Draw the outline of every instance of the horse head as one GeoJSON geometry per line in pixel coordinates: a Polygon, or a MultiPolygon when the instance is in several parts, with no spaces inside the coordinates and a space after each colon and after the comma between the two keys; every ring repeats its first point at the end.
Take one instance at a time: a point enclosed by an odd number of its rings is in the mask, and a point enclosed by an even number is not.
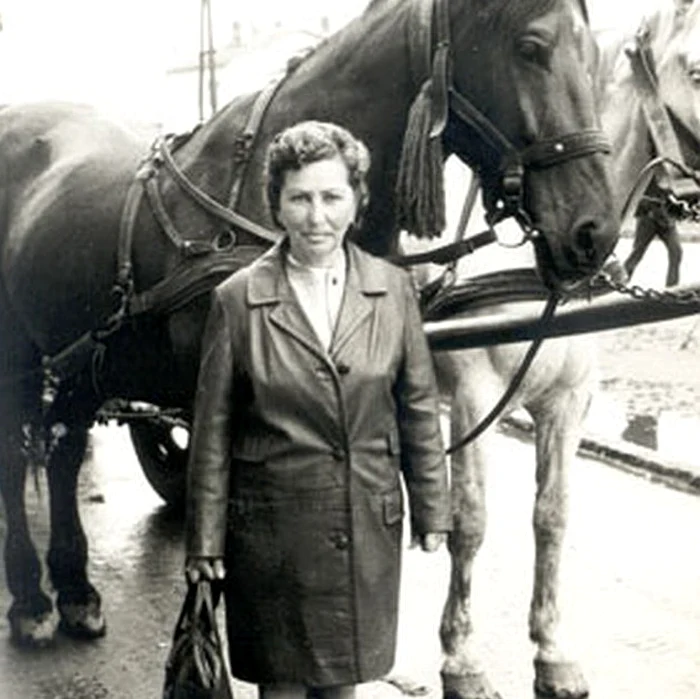
{"type": "Polygon", "coordinates": [[[668,110],[682,125],[695,142],[689,147],[696,152],[686,154],[691,157],[700,158],[700,2],[691,0],[676,0],[672,5],[666,6],[648,20],[648,24],[652,49],[655,59],[659,93],[668,110]]]}
{"type": "Polygon", "coordinates": [[[541,277],[552,288],[569,288],[597,271],[617,240],[617,227],[605,152],[609,150],[600,130],[590,77],[592,43],[584,5],[570,0],[530,0],[514,3],[503,0],[475,0],[450,3],[453,55],[450,115],[445,132],[446,146],[476,169],[484,186],[484,204],[492,220],[513,212],[527,231],[531,230],[541,277]],[[469,107],[478,104],[478,113],[469,107]]]}
{"type": "MultiPolygon", "coordinates": [[[[649,128],[649,117],[645,112],[642,86],[650,81],[640,80],[639,60],[635,61],[641,51],[645,51],[645,64],[654,85],[654,101],[667,112],[684,163],[697,171],[700,167],[700,2],[677,0],[673,3],[665,3],[652,13],[648,14],[632,32],[602,32],[596,36],[601,58],[598,64],[596,82],[603,127],[613,146],[613,182],[618,212],[626,205],[626,211],[633,211],[654,171],[649,169],[645,178],[639,182],[640,174],[655,156],[669,154],[659,153],[649,128]]],[[[669,169],[669,174],[680,174],[669,169]]],[[[650,98],[647,90],[646,105],[650,98]]]]}

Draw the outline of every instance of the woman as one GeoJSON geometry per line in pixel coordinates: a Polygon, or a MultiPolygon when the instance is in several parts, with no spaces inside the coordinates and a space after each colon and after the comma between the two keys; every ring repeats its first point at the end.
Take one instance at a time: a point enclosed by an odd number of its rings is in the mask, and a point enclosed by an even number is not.
{"type": "Polygon", "coordinates": [[[408,275],[345,240],[366,202],[369,159],[365,146],[344,129],[329,123],[305,122],[285,130],[274,139],[268,151],[267,191],[272,217],[285,233],[280,243],[247,268],[238,272],[216,288],[204,337],[189,468],[186,572],[190,580],[223,578],[232,674],[259,685],[264,699],[297,699],[311,690],[324,699],[346,699],[354,695],[354,684],[382,677],[394,663],[403,509],[400,472],[407,487],[413,534],[427,552],[438,548],[451,524],[449,496],[432,363],[408,275]]]}

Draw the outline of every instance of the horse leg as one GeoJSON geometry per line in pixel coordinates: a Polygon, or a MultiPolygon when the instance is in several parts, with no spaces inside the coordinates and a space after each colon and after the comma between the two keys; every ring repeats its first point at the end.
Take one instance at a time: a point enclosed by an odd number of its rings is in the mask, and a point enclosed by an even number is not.
{"type": "Polygon", "coordinates": [[[103,636],[106,631],[106,625],[101,609],[101,597],[89,581],[87,575],[88,548],[87,541],[80,519],[77,496],[78,474],[87,448],[88,428],[84,425],[73,425],[66,428],[65,434],[58,439],[50,458],[47,470],[51,510],[51,536],[47,561],[53,585],[57,592],[57,606],[60,616],[59,629],[67,635],[85,639],[93,639],[103,636]]]}
{"type": "Polygon", "coordinates": [[[560,394],[555,401],[549,401],[538,410],[530,410],[535,421],[537,466],[536,471],[536,495],[533,517],[535,544],[534,584],[529,616],[530,639],[538,646],[535,658],[535,691],[538,695],[560,699],[577,699],[588,695],[587,684],[577,663],[569,660],[562,649],[557,635],[560,616],[559,609],[559,577],[562,548],[568,513],[568,473],[579,443],[582,422],[590,400],[590,393],[586,382],[573,387],[560,394]]]}
{"type": "Polygon", "coordinates": [[[662,240],[666,246],[668,258],[668,265],[665,283],[666,287],[676,286],[679,282],[680,278],[680,268],[683,252],[677,225],[674,221],[669,219],[667,223],[667,228],[662,236],[662,240]]]}
{"type": "Polygon", "coordinates": [[[0,410],[2,414],[2,429],[0,433],[0,489],[5,506],[6,532],[4,559],[8,588],[13,599],[8,615],[12,642],[22,646],[42,647],[50,644],[53,640],[56,626],[52,601],[41,589],[42,570],[40,561],[31,539],[25,504],[25,490],[27,465],[21,442],[21,411],[15,406],[9,405],[7,400],[3,400],[0,410]]]}
{"type": "MultiPolygon", "coordinates": [[[[485,497],[485,467],[491,434],[488,430],[475,441],[453,454],[451,460],[451,479],[453,530],[449,536],[448,547],[451,558],[451,574],[448,593],[441,620],[440,635],[444,659],[441,674],[444,696],[453,699],[499,699],[500,695],[492,688],[479,660],[475,643],[471,609],[471,585],[474,560],[484,538],[486,522],[485,497]]],[[[469,367],[461,368],[457,365],[451,367],[449,374],[454,386],[451,411],[451,438],[455,440],[465,435],[483,413],[473,401],[485,392],[468,385],[468,377],[480,375],[469,367]]]]}
{"type": "Polygon", "coordinates": [[[647,214],[641,214],[636,217],[636,223],[632,250],[626,259],[623,265],[627,274],[628,278],[631,278],[637,266],[646,252],[657,232],[656,222],[647,214]]]}

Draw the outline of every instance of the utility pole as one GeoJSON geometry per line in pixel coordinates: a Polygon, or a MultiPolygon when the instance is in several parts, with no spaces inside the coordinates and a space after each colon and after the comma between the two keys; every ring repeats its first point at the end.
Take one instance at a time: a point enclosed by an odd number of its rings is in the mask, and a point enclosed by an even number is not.
{"type": "Polygon", "coordinates": [[[207,82],[209,96],[210,116],[217,112],[217,95],[215,53],[213,38],[212,16],[210,0],[201,0],[200,21],[199,81],[199,119],[202,123],[205,119],[204,107],[205,99],[205,82],[207,82]],[[204,79],[208,76],[208,82],[204,79]]]}

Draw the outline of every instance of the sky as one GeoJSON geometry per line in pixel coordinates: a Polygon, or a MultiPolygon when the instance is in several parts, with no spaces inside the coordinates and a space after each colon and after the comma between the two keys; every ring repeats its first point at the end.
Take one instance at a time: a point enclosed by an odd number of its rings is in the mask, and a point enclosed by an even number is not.
{"type": "MultiPolygon", "coordinates": [[[[3,29],[0,33],[0,103],[49,99],[89,102],[121,115],[137,118],[158,114],[161,88],[167,68],[187,60],[196,61],[199,45],[200,0],[0,0],[3,29]]],[[[215,46],[223,46],[231,36],[233,21],[250,22],[269,27],[273,21],[316,28],[322,14],[328,14],[336,27],[363,11],[367,0],[210,0],[215,28],[215,46]]],[[[600,26],[623,26],[653,0],[587,0],[594,22],[600,26]]]]}
{"type": "MultiPolygon", "coordinates": [[[[157,108],[158,87],[167,68],[184,60],[196,61],[199,49],[200,0],[0,0],[3,29],[0,33],[0,103],[44,99],[61,99],[94,103],[118,112],[147,114],[157,108]]],[[[367,0],[253,0],[210,0],[215,32],[215,46],[222,46],[230,39],[234,20],[269,26],[273,18],[283,23],[312,23],[317,27],[322,13],[330,15],[335,25],[347,21],[364,8],[367,0]]]]}

